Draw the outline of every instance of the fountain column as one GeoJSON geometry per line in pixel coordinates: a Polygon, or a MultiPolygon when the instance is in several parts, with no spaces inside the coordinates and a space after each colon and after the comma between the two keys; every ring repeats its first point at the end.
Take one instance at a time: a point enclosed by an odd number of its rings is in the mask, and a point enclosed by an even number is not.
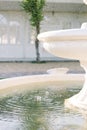
{"type": "Polygon", "coordinates": [[[65,106],[69,108],[75,108],[85,110],[87,110],[87,61],[82,61],[80,62],[82,67],[84,68],[85,72],[85,77],[84,75],[85,80],[82,90],[77,94],[68,99],[65,100],[65,106]]]}
{"type": "Polygon", "coordinates": [[[54,31],[47,32],[40,34],[39,34],[38,38],[42,43],[43,41],[44,47],[48,52],[49,52],[56,56],[64,58],[76,59],[80,61],[81,65],[85,70],[86,74],[85,75],[85,82],[82,89],[79,93],[74,96],[70,98],[65,100],[65,105],[71,108],[73,107],[81,109],[86,109],[87,111],[87,23],[83,23],[81,27],[82,28],[76,29],[70,29],[54,31]]]}

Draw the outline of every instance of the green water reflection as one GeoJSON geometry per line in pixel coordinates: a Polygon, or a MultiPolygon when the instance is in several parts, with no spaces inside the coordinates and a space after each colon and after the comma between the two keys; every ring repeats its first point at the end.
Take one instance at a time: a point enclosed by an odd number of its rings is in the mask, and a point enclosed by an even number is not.
{"type": "MultiPolygon", "coordinates": [[[[50,89],[46,88],[48,89],[42,89],[34,90],[16,95],[8,97],[3,97],[5,98],[0,99],[0,130],[40,130],[83,130],[84,119],[83,118],[81,114],[76,112],[71,111],[64,108],[64,99],[65,99],[77,93],[79,90],[78,88],[70,89],[72,88],[62,89],[50,89]]],[[[85,127],[84,130],[86,130],[85,127]]]]}

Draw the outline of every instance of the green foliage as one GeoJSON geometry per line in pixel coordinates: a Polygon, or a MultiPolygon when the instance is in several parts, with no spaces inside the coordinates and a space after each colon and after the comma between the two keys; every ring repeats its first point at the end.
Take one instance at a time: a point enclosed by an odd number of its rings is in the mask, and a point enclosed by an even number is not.
{"type": "Polygon", "coordinates": [[[23,0],[21,4],[22,8],[30,15],[30,21],[32,26],[36,26],[40,24],[40,23],[43,19],[43,8],[45,4],[45,0],[23,0]]]}
{"type": "Polygon", "coordinates": [[[36,31],[35,45],[36,51],[36,61],[39,62],[40,61],[39,46],[39,39],[38,41],[37,36],[40,32],[40,23],[43,19],[44,15],[43,17],[43,8],[45,4],[45,0],[23,0],[21,3],[21,5],[25,12],[29,14],[30,21],[31,25],[35,27],[36,31]]]}

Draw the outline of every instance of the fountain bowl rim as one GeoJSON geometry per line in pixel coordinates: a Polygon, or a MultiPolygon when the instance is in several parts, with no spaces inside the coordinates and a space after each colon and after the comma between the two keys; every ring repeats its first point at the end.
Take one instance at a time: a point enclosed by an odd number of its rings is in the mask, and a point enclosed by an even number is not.
{"type": "Polygon", "coordinates": [[[83,29],[79,28],[81,29],[69,29],[63,30],[49,31],[40,33],[37,38],[38,38],[38,40],[42,42],[47,42],[45,41],[49,42],[48,41],[50,42],[57,41],[69,41],[67,40],[72,41],[80,40],[78,41],[83,40],[87,40],[87,29],[83,29]]]}

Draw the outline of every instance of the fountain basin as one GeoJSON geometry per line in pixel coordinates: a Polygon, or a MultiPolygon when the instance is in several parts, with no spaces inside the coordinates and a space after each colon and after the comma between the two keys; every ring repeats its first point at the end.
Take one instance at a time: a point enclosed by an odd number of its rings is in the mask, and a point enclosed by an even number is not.
{"type": "Polygon", "coordinates": [[[45,49],[52,54],[58,57],[68,58],[73,59],[77,59],[82,61],[82,60],[84,61],[85,59],[83,58],[87,56],[87,53],[87,29],[81,28],[83,29],[70,29],[66,30],[52,31],[43,33],[38,36],[38,38],[40,41],[41,42],[42,42],[45,49]],[[83,52],[83,56],[82,54],[83,52]]]}
{"type": "Polygon", "coordinates": [[[59,88],[60,87],[71,87],[72,82],[73,84],[73,86],[81,86],[82,83],[83,85],[84,80],[84,76],[83,74],[79,74],[75,75],[76,74],[70,74],[66,75],[66,74],[57,75],[51,74],[52,75],[48,74],[43,74],[45,75],[37,75],[25,76],[10,78],[0,80],[0,96],[5,95],[16,93],[20,93],[22,91],[26,90],[30,90],[34,89],[38,87],[39,88],[49,85],[52,85],[57,84],[59,88]]]}
{"type": "Polygon", "coordinates": [[[76,74],[78,75],[62,73],[61,75],[48,74],[40,75],[36,75],[17,77],[0,80],[0,111],[1,109],[0,118],[0,129],[4,129],[8,128],[9,130],[22,129],[20,130],[29,129],[36,129],[38,125],[38,129],[49,129],[51,128],[56,130],[61,129],[67,129],[76,128],[75,130],[77,130],[77,127],[80,128],[80,127],[84,128],[84,124],[83,126],[84,120],[79,113],[75,115],[69,112],[65,111],[64,104],[63,106],[64,100],[64,98],[68,97],[74,93],[78,92],[81,88],[81,86],[84,82],[84,78],[83,74],[76,74]],[[79,122],[79,117],[82,123],[76,123],[79,122]],[[69,123],[68,120],[72,120],[69,123]]]}
{"type": "MultiPolygon", "coordinates": [[[[12,94],[13,95],[8,95],[5,97],[0,97],[0,128],[1,130],[5,130],[7,128],[10,130],[14,130],[18,129],[25,130],[23,129],[32,130],[30,129],[35,130],[43,130],[47,129],[51,130],[55,129],[56,130],[62,130],[67,129],[72,130],[72,129],[76,130],[82,128],[82,130],[84,130],[87,128],[87,124],[86,123],[84,124],[85,121],[84,120],[82,114],[78,113],[74,113],[74,112],[64,108],[64,99],[69,97],[72,95],[74,90],[74,94],[75,94],[80,91],[81,87],[80,89],[79,86],[75,86],[75,89],[71,83],[70,86],[72,88],[62,88],[60,84],[52,85],[50,82],[50,85],[44,84],[43,89],[42,87],[38,88],[36,84],[34,90],[33,89],[32,91],[33,87],[30,83],[28,87],[32,90],[25,90],[25,91],[13,94],[10,90],[9,90],[12,94]],[[70,123],[69,121],[70,119],[70,123]]],[[[26,85],[19,87],[20,86],[16,87],[19,88],[23,87],[26,89],[26,85]]],[[[66,86],[64,82],[60,82],[64,85],[62,86],[66,86]]],[[[41,82],[39,85],[42,86],[41,82]]],[[[7,90],[4,90],[4,94],[6,91],[7,90]]],[[[13,87],[14,89],[16,88],[14,87],[13,87]]]]}

